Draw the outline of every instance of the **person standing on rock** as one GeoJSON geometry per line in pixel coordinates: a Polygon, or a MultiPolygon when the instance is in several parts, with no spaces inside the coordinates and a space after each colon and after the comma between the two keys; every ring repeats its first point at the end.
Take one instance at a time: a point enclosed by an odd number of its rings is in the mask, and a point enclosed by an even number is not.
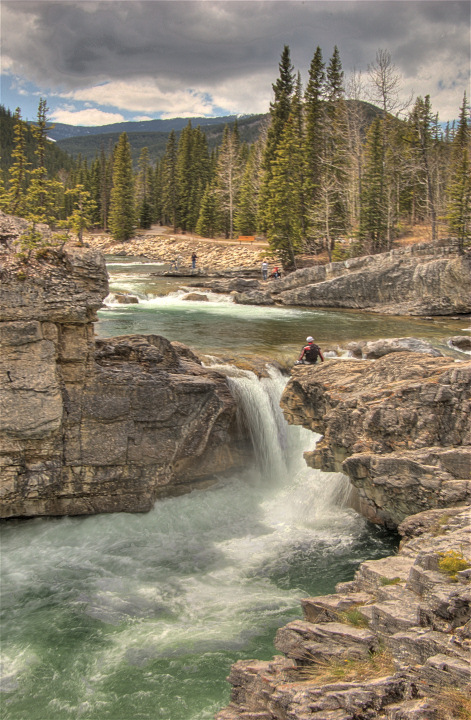
{"type": "Polygon", "coordinates": [[[320,347],[314,343],[314,340],[312,336],[308,336],[306,339],[307,344],[303,348],[300,356],[296,364],[315,364],[320,357],[321,362],[324,362],[324,358],[321,351],[320,347]]]}
{"type": "Polygon", "coordinates": [[[195,252],[193,252],[192,256],[191,254],[192,265],[192,269],[194,269],[196,268],[196,264],[197,256],[195,252]]]}
{"type": "Polygon", "coordinates": [[[262,276],[263,281],[265,281],[267,280],[268,272],[268,263],[266,259],[264,259],[261,266],[262,276]]]}

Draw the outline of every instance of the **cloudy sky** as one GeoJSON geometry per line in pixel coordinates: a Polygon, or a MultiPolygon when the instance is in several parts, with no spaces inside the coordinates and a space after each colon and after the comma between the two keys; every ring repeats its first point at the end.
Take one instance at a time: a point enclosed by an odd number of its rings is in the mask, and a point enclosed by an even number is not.
{"type": "Polygon", "coordinates": [[[271,0],[263,3],[256,0],[130,0],[116,2],[112,0],[1,0],[2,63],[2,103],[13,111],[19,105],[24,119],[35,119],[39,97],[46,97],[50,120],[76,125],[101,125],[125,120],[258,113],[267,113],[284,44],[290,47],[292,63],[305,83],[315,48],[320,45],[325,61],[330,58],[334,45],[338,46],[345,74],[361,71],[365,82],[379,48],[389,51],[399,78],[402,96],[430,94],[434,111],[438,111],[441,122],[456,118],[465,90],[469,93],[470,49],[470,4],[468,0],[271,0]]]}

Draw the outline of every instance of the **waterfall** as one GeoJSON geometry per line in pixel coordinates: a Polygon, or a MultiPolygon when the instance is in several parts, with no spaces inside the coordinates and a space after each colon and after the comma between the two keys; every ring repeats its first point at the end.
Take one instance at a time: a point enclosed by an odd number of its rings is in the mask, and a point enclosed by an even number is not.
{"type": "Polygon", "coordinates": [[[232,393],[238,404],[239,422],[250,438],[254,453],[254,460],[264,482],[271,485],[286,486],[292,489],[303,478],[308,481],[315,490],[315,506],[319,512],[324,512],[330,507],[346,508],[350,505],[352,489],[347,477],[340,473],[325,473],[307,468],[303,456],[304,451],[314,449],[316,442],[321,436],[299,426],[289,426],[280,408],[281,395],[287,381],[285,376],[273,366],[267,366],[267,376],[259,378],[251,371],[240,369],[232,365],[211,365],[211,367],[226,375],[232,393]]]}
{"type": "Polygon", "coordinates": [[[276,628],[301,615],[300,597],[332,592],[336,582],[350,579],[359,561],[388,554],[391,546],[348,506],[348,480],[342,475],[322,473],[307,467],[301,453],[312,449],[317,437],[304,428],[287,426],[278,404],[285,380],[274,368],[260,380],[252,373],[231,367],[213,366],[226,373],[254,447],[255,463],[210,487],[157,502],[150,513],[43,519],[5,524],[2,530],[1,600],[4,617],[2,648],[5,657],[5,720],[60,720],[134,717],[179,720],[209,720],[228,700],[229,688],[225,680],[231,664],[241,658],[272,658],[276,628]]]}

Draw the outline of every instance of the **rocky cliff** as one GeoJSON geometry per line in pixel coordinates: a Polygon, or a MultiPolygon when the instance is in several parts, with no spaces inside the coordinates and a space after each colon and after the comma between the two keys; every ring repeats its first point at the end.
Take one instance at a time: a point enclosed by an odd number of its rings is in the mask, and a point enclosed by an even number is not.
{"type": "Polygon", "coordinates": [[[382,254],[357,258],[299,270],[282,279],[262,285],[260,289],[242,292],[235,296],[237,302],[245,304],[277,304],[319,307],[354,308],[393,314],[432,315],[464,314],[471,312],[471,252],[459,256],[452,248],[438,248],[428,245],[418,245],[408,248],[398,249],[382,254]]]}
{"type": "Polygon", "coordinates": [[[288,422],[302,425],[323,435],[314,452],[305,454],[308,464],[326,471],[341,471],[348,475],[353,485],[357,488],[361,510],[371,520],[395,527],[409,515],[429,509],[467,502],[471,499],[471,363],[412,352],[393,352],[375,360],[331,360],[319,366],[297,366],[282,398],[282,406],[288,422]]]}
{"type": "Polygon", "coordinates": [[[361,564],[352,582],[338,584],[335,594],[302,599],[304,620],[296,620],[279,629],[274,644],[282,654],[269,661],[240,661],[233,666],[228,679],[232,686],[231,704],[217,715],[218,720],[454,720],[469,717],[471,629],[471,363],[410,352],[391,352],[376,360],[329,361],[320,366],[296,367],[281,399],[287,421],[302,425],[324,435],[313,453],[306,453],[306,461],[314,467],[345,472],[358,491],[358,507],[372,520],[397,527],[403,538],[398,555],[361,564]]]}
{"type": "Polygon", "coordinates": [[[20,238],[27,230],[26,222],[0,215],[1,284],[0,289],[0,399],[2,410],[0,421],[0,450],[2,517],[149,510],[158,496],[185,491],[240,462],[234,434],[236,408],[224,376],[206,369],[186,347],[157,336],[136,336],[100,341],[94,337],[93,322],[108,290],[107,276],[103,255],[92,250],[71,245],[55,245],[46,228],[42,228],[46,242],[25,253],[20,238]]]}

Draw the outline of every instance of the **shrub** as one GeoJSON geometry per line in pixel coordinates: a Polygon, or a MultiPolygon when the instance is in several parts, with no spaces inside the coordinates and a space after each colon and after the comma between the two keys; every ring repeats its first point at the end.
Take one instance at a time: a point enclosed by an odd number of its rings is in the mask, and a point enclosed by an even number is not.
{"type": "Polygon", "coordinates": [[[441,558],[438,563],[439,570],[449,576],[453,581],[457,581],[457,573],[462,570],[468,568],[471,564],[469,560],[465,559],[461,551],[455,551],[451,550],[440,554],[441,558]]]}

